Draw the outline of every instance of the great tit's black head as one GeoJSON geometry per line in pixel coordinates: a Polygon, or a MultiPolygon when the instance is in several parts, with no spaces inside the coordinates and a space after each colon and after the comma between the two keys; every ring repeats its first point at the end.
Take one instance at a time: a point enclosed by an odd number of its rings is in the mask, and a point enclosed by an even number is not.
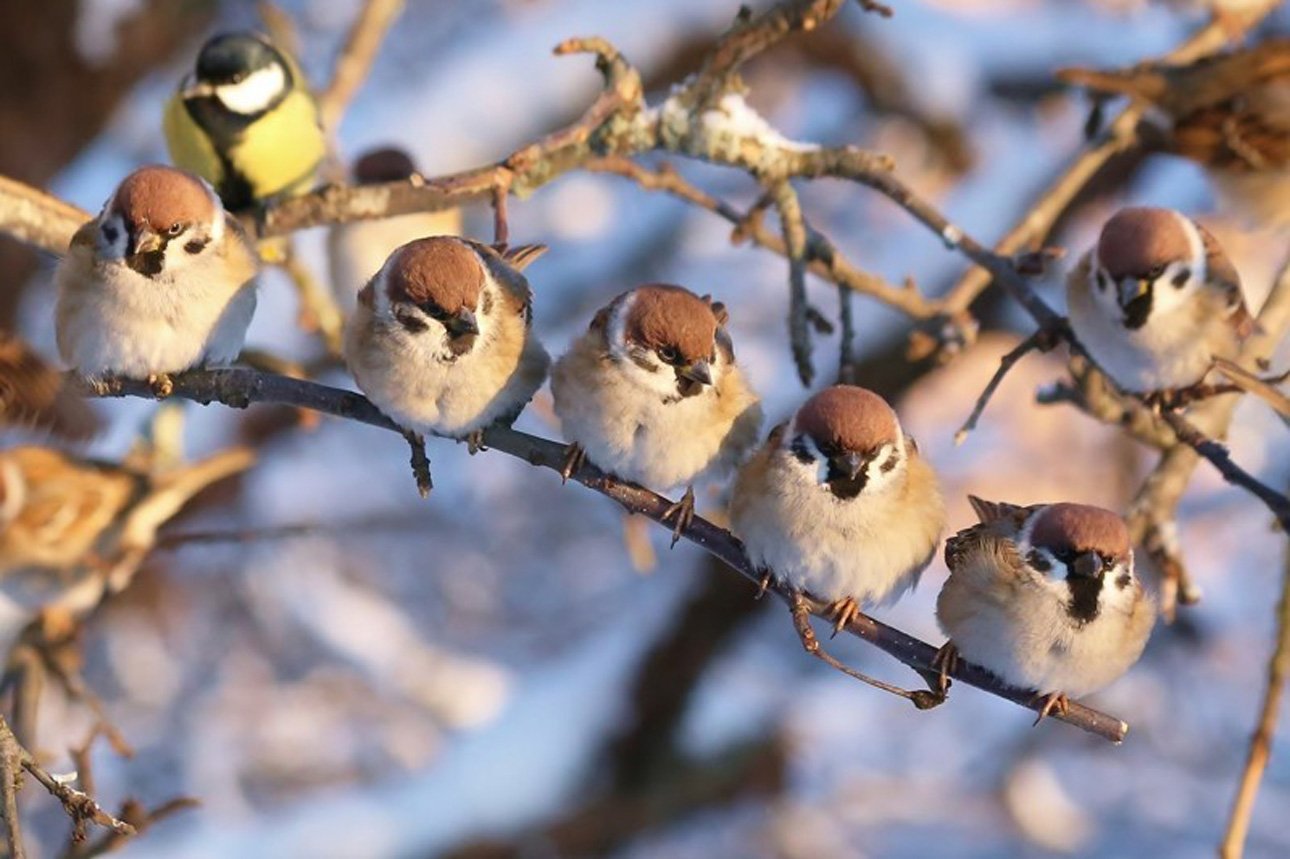
{"type": "Polygon", "coordinates": [[[285,68],[286,64],[282,55],[264,36],[250,31],[242,31],[216,35],[206,42],[199,53],[196,65],[196,76],[199,81],[213,85],[232,84],[239,83],[257,71],[279,65],[285,68]]]}

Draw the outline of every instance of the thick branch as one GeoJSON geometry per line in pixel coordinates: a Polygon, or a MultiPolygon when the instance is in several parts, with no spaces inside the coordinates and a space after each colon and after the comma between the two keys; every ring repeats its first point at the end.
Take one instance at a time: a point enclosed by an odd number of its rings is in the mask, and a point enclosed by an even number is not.
{"type": "MultiPolygon", "coordinates": [[[[278,403],[312,410],[386,429],[401,435],[401,431],[360,394],[315,383],[247,370],[234,369],[195,371],[173,377],[172,396],[207,404],[216,402],[242,409],[253,403],[278,403]]],[[[586,463],[571,474],[572,479],[616,501],[629,512],[643,515],[671,529],[673,525],[662,522],[671,501],[647,489],[617,479],[586,463]]],[[[848,631],[869,642],[919,672],[932,672],[936,648],[862,613],[847,626],[848,631]]],[[[502,452],[558,473],[565,464],[566,446],[497,425],[484,432],[485,448],[502,452]]],[[[682,535],[722,561],[751,582],[760,583],[761,575],[749,562],[739,541],[729,532],[698,516],[682,535]]],[[[962,661],[951,677],[1038,712],[1035,692],[1006,685],[981,667],[962,661]]],[[[1114,742],[1121,741],[1129,728],[1123,721],[1078,704],[1072,704],[1068,713],[1056,717],[1114,742]]],[[[152,388],[144,381],[116,380],[87,384],[87,392],[96,396],[132,396],[154,398],[152,388]]],[[[774,591],[786,600],[791,596],[788,590],[776,584],[774,591]]],[[[812,612],[823,617],[824,605],[811,601],[812,612]]]]}

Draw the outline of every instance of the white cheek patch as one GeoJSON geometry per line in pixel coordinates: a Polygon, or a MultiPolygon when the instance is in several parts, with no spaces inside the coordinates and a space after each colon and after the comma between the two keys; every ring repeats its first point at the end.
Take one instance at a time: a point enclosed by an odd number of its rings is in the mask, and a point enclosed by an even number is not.
{"type": "Polygon", "coordinates": [[[226,109],[236,114],[249,115],[258,113],[266,109],[286,89],[286,78],[284,70],[276,63],[266,68],[260,69],[250,74],[238,83],[217,85],[214,89],[214,95],[226,109]]]}

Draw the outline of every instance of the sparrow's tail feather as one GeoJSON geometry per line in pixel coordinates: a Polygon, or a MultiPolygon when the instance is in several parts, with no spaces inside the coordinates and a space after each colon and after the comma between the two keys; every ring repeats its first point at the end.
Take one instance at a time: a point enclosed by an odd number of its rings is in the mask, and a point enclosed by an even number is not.
{"type": "Polygon", "coordinates": [[[502,255],[507,262],[517,270],[522,271],[547,252],[548,246],[544,244],[527,244],[508,247],[502,255]]]}
{"type": "Polygon", "coordinates": [[[1228,359],[1216,358],[1215,365],[1230,382],[1245,391],[1263,400],[1271,406],[1283,420],[1290,420],[1290,398],[1275,386],[1275,381],[1265,380],[1228,359]]]}
{"type": "Polygon", "coordinates": [[[1016,505],[1003,502],[996,502],[988,501],[977,496],[969,494],[968,499],[981,524],[988,524],[1010,516],[1022,509],[1016,505]]]}
{"type": "Polygon", "coordinates": [[[216,454],[202,461],[160,473],[153,478],[145,495],[129,512],[123,526],[121,544],[123,548],[150,548],[155,541],[156,531],[179,512],[194,496],[212,484],[249,468],[255,461],[254,451],[245,447],[236,447],[216,454]]]}

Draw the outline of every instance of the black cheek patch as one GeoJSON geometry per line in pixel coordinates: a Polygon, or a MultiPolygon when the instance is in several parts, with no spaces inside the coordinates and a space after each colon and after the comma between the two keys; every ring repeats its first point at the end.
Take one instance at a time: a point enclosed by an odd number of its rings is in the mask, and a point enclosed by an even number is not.
{"type": "Polygon", "coordinates": [[[409,332],[415,334],[425,332],[428,328],[428,324],[415,315],[404,309],[396,308],[394,312],[395,319],[409,332]]]}
{"type": "Polygon", "coordinates": [[[1027,563],[1035,570],[1042,573],[1047,573],[1051,568],[1051,563],[1043,554],[1036,550],[1031,550],[1027,556],[1027,563]]]}
{"type": "Polygon", "coordinates": [[[1126,572],[1116,578],[1115,583],[1117,589],[1122,590],[1129,586],[1132,577],[1126,572]]]}
{"type": "Polygon", "coordinates": [[[119,236],[119,232],[115,227],[109,226],[104,226],[102,231],[103,236],[108,243],[115,243],[119,236]]]}
{"type": "Polygon", "coordinates": [[[1096,275],[1095,281],[1098,289],[1104,291],[1108,285],[1107,277],[1103,272],[1099,271],[1096,275]]]}
{"type": "Polygon", "coordinates": [[[197,254],[204,250],[209,243],[209,239],[193,239],[184,244],[184,250],[189,254],[197,254]]]}
{"type": "Polygon", "coordinates": [[[804,437],[798,436],[792,443],[790,449],[796,459],[803,464],[810,465],[814,463],[814,458],[808,449],[804,437]]]}
{"type": "Polygon", "coordinates": [[[899,455],[897,450],[893,448],[891,452],[880,466],[880,472],[884,474],[889,473],[895,469],[899,461],[899,455]]]}
{"type": "Polygon", "coordinates": [[[485,291],[481,299],[480,308],[481,315],[486,315],[491,312],[493,305],[493,300],[491,294],[485,291]]]}
{"type": "Polygon", "coordinates": [[[1178,289],[1182,289],[1191,277],[1191,273],[1190,269],[1183,269],[1172,278],[1171,282],[1174,287],[1178,289]]]}

